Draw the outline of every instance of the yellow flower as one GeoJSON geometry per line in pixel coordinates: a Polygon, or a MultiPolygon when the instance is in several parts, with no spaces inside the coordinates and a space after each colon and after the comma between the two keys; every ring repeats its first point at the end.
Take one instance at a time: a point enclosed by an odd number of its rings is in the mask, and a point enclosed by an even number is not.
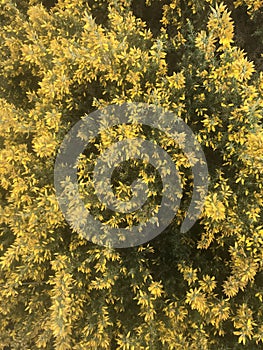
{"type": "Polygon", "coordinates": [[[160,297],[162,295],[163,291],[163,287],[161,283],[162,282],[152,282],[148,289],[152,295],[154,295],[156,297],[160,297]]]}
{"type": "Polygon", "coordinates": [[[202,281],[199,282],[200,286],[201,287],[203,291],[208,292],[212,292],[216,286],[215,276],[211,277],[209,275],[205,275],[207,276],[204,276],[202,281]]]}
{"type": "Polygon", "coordinates": [[[173,75],[169,77],[167,77],[167,79],[169,83],[169,87],[172,88],[177,89],[181,89],[185,87],[185,78],[183,72],[178,72],[180,73],[173,73],[173,75]]]}
{"type": "Polygon", "coordinates": [[[214,46],[215,41],[215,37],[212,35],[211,34],[207,35],[207,34],[203,29],[197,36],[195,42],[197,48],[198,48],[205,53],[205,58],[208,59],[212,57],[213,57],[215,50],[215,44],[214,46]]]}
{"type": "Polygon", "coordinates": [[[242,57],[241,58],[233,62],[233,66],[232,64],[234,74],[237,80],[241,82],[245,80],[246,80],[250,79],[255,70],[254,68],[254,64],[253,63],[248,61],[246,58],[242,57]]]}
{"type": "Polygon", "coordinates": [[[225,207],[223,203],[217,199],[217,194],[215,193],[211,196],[212,195],[208,196],[208,197],[205,204],[205,214],[209,217],[216,221],[219,221],[225,219],[225,207]]]}
{"type": "Polygon", "coordinates": [[[223,283],[223,290],[224,292],[227,297],[232,297],[236,295],[238,293],[239,289],[239,284],[237,280],[232,276],[229,276],[227,280],[223,283]]]}
{"type": "Polygon", "coordinates": [[[186,303],[190,304],[191,308],[194,309],[198,310],[201,314],[205,313],[207,309],[207,303],[206,299],[205,294],[200,291],[200,289],[195,288],[189,290],[191,291],[187,292],[186,303]]]}
{"type": "Polygon", "coordinates": [[[226,6],[222,4],[221,3],[218,7],[218,4],[214,10],[212,7],[212,12],[210,16],[209,17],[208,25],[207,25],[210,32],[219,39],[219,43],[222,44],[222,48],[224,49],[229,48],[234,36],[234,28],[233,23],[231,19],[230,14],[226,9],[226,6]]]}
{"type": "Polygon", "coordinates": [[[55,139],[54,135],[48,132],[44,132],[44,130],[42,135],[37,135],[33,140],[33,148],[39,157],[47,157],[51,156],[55,153],[57,145],[57,141],[55,139]]]}

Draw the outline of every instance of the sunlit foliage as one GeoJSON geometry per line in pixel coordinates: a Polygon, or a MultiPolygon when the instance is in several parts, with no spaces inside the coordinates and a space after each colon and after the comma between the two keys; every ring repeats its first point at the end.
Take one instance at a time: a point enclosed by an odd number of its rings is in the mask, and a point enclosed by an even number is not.
{"type": "MultiPolygon", "coordinates": [[[[192,0],[184,3],[176,0],[166,1],[163,7],[160,30],[156,36],[143,20],[135,16],[132,10],[133,2],[129,0],[113,1],[57,0],[45,7],[45,2],[0,0],[1,29],[0,34],[0,218],[1,230],[0,253],[0,349],[76,349],[120,349],[124,350],[155,349],[197,350],[202,349],[256,349],[263,346],[263,222],[262,218],[263,196],[263,145],[262,112],[263,75],[235,43],[235,24],[224,2],[192,0]],[[67,131],[84,115],[110,104],[123,102],[143,102],[163,107],[181,117],[194,131],[206,154],[210,173],[209,191],[201,217],[189,232],[181,234],[179,229],[189,202],[184,198],[178,215],[163,234],[143,246],[121,250],[97,246],[85,240],[67,224],[59,208],[53,184],[53,168],[57,150],[67,131]]],[[[89,178],[81,173],[93,160],[94,155],[109,145],[116,136],[129,138],[143,131],[128,126],[102,133],[99,140],[94,140],[96,151],[83,157],[79,167],[80,186],[84,192],[89,178]]],[[[144,131],[145,137],[156,139],[165,148],[170,150],[181,172],[186,198],[192,194],[190,167],[182,153],[175,150],[171,140],[164,135],[144,131]]],[[[130,197],[125,173],[116,185],[117,197],[130,197]]],[[[244,1],[250,14],[262,8],[261,1],[244,1]]],[[[148,185],[153,181],[149,172],[141,170],[141,176],[148,185]]],[[[156,1],[145,1],[150,10],[156,1]]],[[[121,224],[115,216],[109,224],[121,224]]],[[[94,205],[91,194],[87,206],[94,205]]],[[[241,5],[241,1],[234,1],[235,6],[241,5]]]]}

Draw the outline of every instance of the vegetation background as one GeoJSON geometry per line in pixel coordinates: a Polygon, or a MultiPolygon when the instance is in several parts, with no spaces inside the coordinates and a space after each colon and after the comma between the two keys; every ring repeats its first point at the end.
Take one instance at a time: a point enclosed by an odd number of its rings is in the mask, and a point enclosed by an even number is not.
{"type": "MultiPolygon", "coordinates": [[[[263,4],[261,0],[216,1],[212,0],[137,0],[60,0],[56,1],[22,0],[0,0],[0,109],[0,285],[0,349],[57,349],[112,349],[135,350],[142,349],[211,350],[260,349],[263,345],[263,223],[262,217],[263,195],[262,183],[263,167],[262,92],[263,4]],[[209,191],[201,217],[191,230],[184,234],[179,231],[192,191],[192,178],[186,158],[164,135],[139,129],[133,130],[133,135],[143,134],[147,139],[155,138],[173,158],[184,181],[184,195],[178,215],[162,234],[147,244],[127,249],[112,249],[99,246],[85,240],[65,220],[58,206],[53,181],[53,168],[57,150],[68,130],[84,115],[110,104],[123,102],[143,102],[169,109],[182,118],[194,131],[206,154],[210,176],[209,191]]],[[[120,130],[100,134],[83,157],[83,167],[79,167],[80,188],[87,197],[87,204],[102,221],[115,225],[128,225],[134,217],[98,216],[101,209],[94,196],[90,196],[86,188],[91,178],[84,170],[91,165],[99,150],[112,143],[120,130]]],[[[131,166],[123,164],[116,185],[116,196],[128,195],[131,166]]],[[[140,176],[150,185],[153,170],[141,168],[140,176]]],[[[132,134],[128,124],[122,131],[125,138],[132,134]]]]}

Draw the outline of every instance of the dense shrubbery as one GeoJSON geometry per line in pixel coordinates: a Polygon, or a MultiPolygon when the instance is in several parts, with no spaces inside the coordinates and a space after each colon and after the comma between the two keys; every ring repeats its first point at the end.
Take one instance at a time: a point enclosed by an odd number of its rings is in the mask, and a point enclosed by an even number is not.
{"type": "MultiPolygon", "coordinates": [[[[263,342],[262,304],[263,264],[262,185],[263,163],[262,97],[263,79],[259,63],[253,64],[237,44],[242,38],[234,33],[235,26],[228,8],[242,6],[257,22],[262,14],[262,1],[241,1],[221,3],[212,0],[181,2],[175,0],[138,2],[109,0],[99,1],[59,0],[53,2],[1,0],[0,14],[2,26],[0,34],[1,55],[0,104],[1,108],[0,131],[0,176],[1,270],[0,316],[1,322],[0,343],[2,349],[183,349],[257,349],[263,342]],[[97,246],[83,239],[68,226],[59,209],[53,185],[53,168],[57,150],[67,131],[84,115],[113,103],[143,102],[165,108],[180,116],[194,131],[206,154],[210,176],[209,191],[201,217],[191,230],[182,235],[179,230],[185,211],[184,204],[172,224],[159,236],[144,246],[124,249],[113,249],[97,246]]],[[[103,149],[109,140],[102,135],[99,144],[103,149]]],[[[187,168],[183,154],[175,159],[187,168]]],[[[125,137],[130,137],[131,127],[122,129],[125,137]]],[[[187,182],[186,190],[191,194],[191,183],[187,182]]]]}

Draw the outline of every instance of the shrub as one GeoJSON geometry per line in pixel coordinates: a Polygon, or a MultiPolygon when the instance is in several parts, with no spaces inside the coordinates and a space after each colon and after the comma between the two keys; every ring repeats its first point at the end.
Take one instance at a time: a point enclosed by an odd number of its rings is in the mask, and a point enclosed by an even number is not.
{"type": "MultiPolygon", "coordinates": [[[[1,291],[0,295],[1,325],[0,343],[2,349],[183,349],[255,349],[263,342],[262,305],[262,262],[263,252],[262,197],[263,151],[262,106],[263,76],[235,43],[234,24],[226,5],[212,1],[192,1],[180,4],[174,0],[163,2],[160,22],[151,22],[149,26],[156,26],[155,34],[137,14],[132,1],[101,1],[57,0],[45,7],[38,1],[20,1],[2,0],[0,12],[2,27],[0,32],[1,58],[0,103],[1,107],[0,156],[1,291]],[[118,249],[96,245],[83,238],[65,220],[59,207],[53,183],[54,164],[58,148],[67,132],[83,116],[103,107],[124,102],[143,102],[169,110],[184,120],[195,133],[206,154],[210,177],[209,190],[202,213],[197,223],[187,233],[179,233],[192,189],[192,178],[182,152],[174,152],[184,182],[184,197],[178,214],[166,230],[153,240],[137,247],[118,249]]],[[[100,150],[107,146],[108,138],[102,133],[99,139],[94,140],[95,152],[89,150],[83,158],[84,166],[100,150]]],[[[124,138],[140,132],[147,137],[164,137],[148,131],[136,130],[127,125],[122,130],[124,138]]],[[[146,1],[137,11],[151,11],[158,1],[146,1]]],[[[80,189],[84,189],[90,178],[82,174],[79,167],[80,189]]],[[[152,168],[144,177],[149,183],[149,176],[154,173],[152,168]]],[[[250,11],[259,9],[248,2],[250,11]]],[[[110,137],[119,130],[110,130],[110,137]]],[[[126,178],[118,178],[125,185],[126,178]]]]}

